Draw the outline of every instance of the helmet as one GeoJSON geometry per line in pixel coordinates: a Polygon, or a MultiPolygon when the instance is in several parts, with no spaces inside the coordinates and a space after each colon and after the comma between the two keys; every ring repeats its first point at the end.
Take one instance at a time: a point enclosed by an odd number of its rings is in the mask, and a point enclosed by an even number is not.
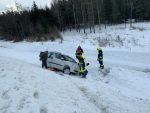
{"type": "Polygon", "coordinates": [[[98,51],[102,50],[99,46],[97,49],[98,51]]]}
{"type": "Polygon", "coordinates": [[[78,44],[78,48],[81,48],[80,44],[79,46],[78,44]]]}

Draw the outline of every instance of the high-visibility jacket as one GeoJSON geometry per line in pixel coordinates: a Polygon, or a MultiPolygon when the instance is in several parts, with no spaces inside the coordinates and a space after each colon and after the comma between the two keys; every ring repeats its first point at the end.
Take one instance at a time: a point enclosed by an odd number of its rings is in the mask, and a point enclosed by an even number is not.
{"type": "Polygon", "coordinates": [[[81,72],[79,73],[83,73],[87,70],[86,69],[85,67],[81,67],[79,71],[81,72]]]}
{"type": "Polygon", "coordinates": [[[101,61],[103,60],[103,51],[102,50],[98,50],[98,60],[101,61]]]}
{"type": "Polygon", "coordinates": [[[79,64],[84,64],[85,63],[84,59],[85,61],[85,56],[84,58],[81,54],[81,56],[79,56],[78,61],[79,59],[79,64]]]}

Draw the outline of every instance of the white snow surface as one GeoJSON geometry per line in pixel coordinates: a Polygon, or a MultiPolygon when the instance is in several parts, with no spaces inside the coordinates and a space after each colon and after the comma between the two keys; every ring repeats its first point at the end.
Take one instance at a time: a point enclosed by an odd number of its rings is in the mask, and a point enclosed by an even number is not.
{"type": "Polygon", "coordinates": [[[150,23],[138,23],[134,25],[136,29],[123,28],[123,25],[113,26],[109,26],[106,31],[103,27],[100,33],[97,29],[95,34],[91,34],[87,33],[86,34],[80,33],[65,31],[62,35],[64,39],[63,43],[60,43],[60,41],[50,42],[20,42],[16,43],[3,41],[0,41],[0,113],[150,113],[150,41],[150,23]],[[74,54],[79,43],[84,48],[84,54],[86,58],[86,62],[90,63],[88,70],[89,72],[86,79],[82,79],[81,77],[77,76],[65,75],[63,76],[54,72],[41,68],[41,63],[39,60],[39,52],[47,50],[50,51],[58,51],[71,56],[71,57],[75,58],[74,54]],[[97,54],[96,47],[98,46],[97,37],[101,37],[104,38],[109,36],[111,39],[111,44],[107,45],[103,47],[104,55],[104,63],[105,67],[110,69],[110,72],[105,75],[101,73],[98,69],[99,65],[97,61],[97,54]],[[115,39],[116,36],[119,36],[123,41],[123,45],[120,45],[115,39]]]}

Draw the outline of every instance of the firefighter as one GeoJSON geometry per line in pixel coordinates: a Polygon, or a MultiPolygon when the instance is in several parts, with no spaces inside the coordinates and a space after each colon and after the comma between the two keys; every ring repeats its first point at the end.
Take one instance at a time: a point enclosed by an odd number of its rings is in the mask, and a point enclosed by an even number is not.
{"type": "Polygon", "coordinates": [[[99,62],[101,70],[102,69],[104,69],[103,60],[103,52],[101,48],[99,46],[97,49],[98,53],[98,57],[97,59],[99,62]]]}
{"type": "Polygon", "coordinates": [[[79,55],[80,57],[83,53],[83,50],[80,45],[79,45],[77,49],[76,50],[76,57],[79,61],[78,57],[79,59],[79,55]]]}
{"type": "Polygon", "coordinates": [[[83,77],[81,78],[86,78],[86,76],[88,72],[85,65],[85,60],[84,62],[85,58],[85,56],[84,58],[81,54],[78,58],[79,62],[78,65],[79,63],[79,75],[83,77]]]}

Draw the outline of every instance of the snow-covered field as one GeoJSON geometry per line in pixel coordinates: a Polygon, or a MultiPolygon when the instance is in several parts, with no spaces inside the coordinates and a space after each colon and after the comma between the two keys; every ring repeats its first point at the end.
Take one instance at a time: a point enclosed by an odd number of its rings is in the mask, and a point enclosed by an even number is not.
{"type": "Polygon", "coordinates": [[[106,31],[104,28],[99,33],[98,29],[95,34],[89,34],[88,32],[85,34],[82,33],[83,31],[79,34],[74,31],[71,32],[67,31],[62,34],[64,38],[63,44],[59,41],[53,42],[21,42],[15,43],[3,41],[0,41],[0,113],[150,113],[150,41],[150,23],[139,23],[134,25],[136,29],[129,29],[128,27],[124,29],[123,25],[113,26],[109,26],[106,31]],[[83,47],[86,60],[91,65],[87,68],[89,72],[87,76],[87,79],[83,79],[77,76],[72,76],[66,75],[62,76],[53,72],[41,68],[41,63],[39,60],[39,52],[47,50],[52,51],[58,51],[63,53],[69,55],[74,58],[75,50],[79,43],[83,47]],[[97,40],[102,40],[107,38],[107,42],[103,48],[104,54],[104,63],[107,68],[110,68],[110,72],[105,76],[98,70],[97,53],[96,48],[99,44],[97,40]]]}

